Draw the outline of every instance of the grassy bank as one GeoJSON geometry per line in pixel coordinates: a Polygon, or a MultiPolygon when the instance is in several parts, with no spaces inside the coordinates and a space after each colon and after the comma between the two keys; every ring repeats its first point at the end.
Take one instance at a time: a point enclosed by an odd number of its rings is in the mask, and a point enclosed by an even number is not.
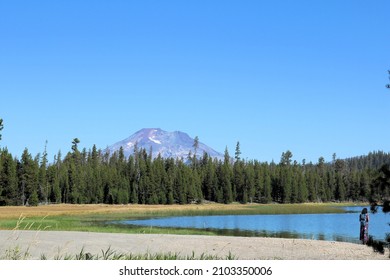
{"type": "Polygon", "coordinates": [[[293,214],[338,213],[344,211],[336,206],[346,206],[351,204],[320,203],[316,204],[312,203],[306,204],[248,204],[244,205],[240,204],[231,204],[227,205],[221,204],[179,205],[70,205],[66,204],[56,205],[49,205],[34,207],[0,207],[0,229],[37,230],[80,231],[123,233],[193,234],[203,234],[214,235],[219,233],[215,231],[188,229],[152,228],[121,226],[110,224],[105,222],[110,221],[156,217],[179,216],[208,215],[271,214],[293,214]]]}

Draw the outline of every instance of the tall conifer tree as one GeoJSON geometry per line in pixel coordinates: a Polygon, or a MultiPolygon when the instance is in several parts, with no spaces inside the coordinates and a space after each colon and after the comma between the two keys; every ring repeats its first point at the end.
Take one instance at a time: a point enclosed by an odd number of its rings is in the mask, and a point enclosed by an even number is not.
{"type": "Polygon", "coordinates": [[[1,151],[0,149],[0,206],[9,205],[17,205],[21,203],[18,200],[18,187],[17,168],[17,164],[16,162],[6,148],[1,151]]]}
{"type": "Polygon", "coordinates": [[[21,194],[20,198],[22,205],[24,205],[32,203],[34,205],[36,201],[35,196],[37,193],[37,189],[38,181],[37,183],[38,174],[37,170],[39,170],[38,165],[37,167],[37,162],[32,159],[33,158],[26,147],[22,155],[20,164],[18,170],[20,194],[21,194]],[[30,199],[33,198],[33,201],[30,199]]]}
{"type": "Polygon", "coordinates": [[[224,158],[224,162],[222,166],[222,169],[220,174],[221,178],[220,179],[220,183],[222,191],[223,201],[226,204],[230,203],[233,201],[233,197],[231,181],[231,173],[232,173],[231,169],[230,160],[230,156],[227,148],[226,146],[224,158]]]}
{"type": "Polygon", "coordinates": [[[0,141],[2,138],[1,130],[2,131],[4,126],[3,125],[3,120],[4,119],[0,118],[0,141]]]}

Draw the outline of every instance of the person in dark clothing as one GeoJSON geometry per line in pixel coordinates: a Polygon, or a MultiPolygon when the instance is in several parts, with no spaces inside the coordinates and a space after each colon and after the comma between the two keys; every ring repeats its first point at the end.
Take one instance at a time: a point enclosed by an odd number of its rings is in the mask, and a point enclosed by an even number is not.
{"type": "Polygon", "coordinates": [[[369,217],[368,213],[367,208],[363,208],[360,215],[359,214],[360,228],[360,240],[363,244],[367,244],[368,240],[368,229],[369,217]]]}

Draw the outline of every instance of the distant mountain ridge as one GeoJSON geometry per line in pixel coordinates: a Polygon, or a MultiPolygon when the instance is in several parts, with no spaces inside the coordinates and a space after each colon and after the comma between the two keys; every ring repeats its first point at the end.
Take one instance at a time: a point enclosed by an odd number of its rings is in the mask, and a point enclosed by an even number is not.
{"type": "MultiPolygon", "coordinates": [[[[152,151],[152,158],[156,158],[159,154],[162,158],[187,159],[189,153],[195,154],[195,150],[193,146],[195,140],[186,133],[180,131],[168,132],[158,128],[145,128],[138,131],[129,137],[112,145],[107,148],[110,154],[119,151],[122,146],[125,157],[128,157],[134,154],[134,149],[136,144],[138,150],[145,149],[148,153],[152,151]]],[[[196,153],[198,158],[202,157],[205,152],[212,158],[223,159],[224,155],[216,151],[203,143],[199,141],[198,147],[196,153]]]]}

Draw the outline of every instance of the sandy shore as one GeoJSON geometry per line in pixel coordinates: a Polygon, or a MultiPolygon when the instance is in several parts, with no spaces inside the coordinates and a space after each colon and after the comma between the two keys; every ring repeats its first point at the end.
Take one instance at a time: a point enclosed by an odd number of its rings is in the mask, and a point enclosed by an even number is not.
{"type": "Polygon", "coordinates": [[[0,258],[4,258],[7,251],[13,253],[16,247],[22,255],[28,250],[28,259],[39,259],[43,253],[48,259],[54,259],[59,256],[74,255],[80,252],[83,247],[85,252],[96,255],[110,247],[117,252],[139,254],[152,253],[178,253],[182,256],[192,255],[194,252],[197,257],[203,253],[224,258],[231,253],[239,260],[255,260],[260,259],[279,260],[389,260],[389,254],[388,249],[384,255],[375,252],[369,247],[357,244],[338,242],[295,239],[244,237],[208,236],[129,234],[95,233],[80,232],[32,231],[6,231],[0,231],[0,258]]]}

